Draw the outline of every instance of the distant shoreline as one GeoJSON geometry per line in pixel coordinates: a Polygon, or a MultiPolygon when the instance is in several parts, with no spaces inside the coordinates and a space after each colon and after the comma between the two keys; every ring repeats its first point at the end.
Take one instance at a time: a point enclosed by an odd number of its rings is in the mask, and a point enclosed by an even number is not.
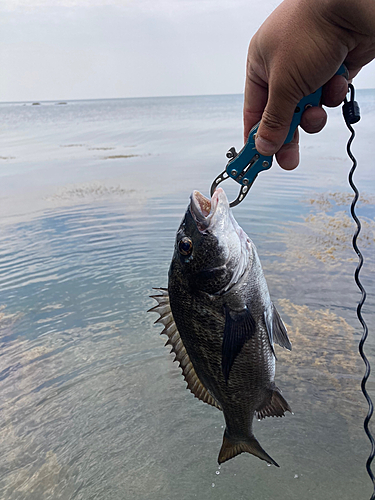
{"type": "MultiPolygon", "coordinates": [[[[2,101],[0,101],[0,105],[16,104],[17,105],[52,105],[50,104],[59,105],[77,102],[109,101],[130,100],[143,100],[166,99],[196,98],[213,98],[235,96],[239,96],[243,97],[243,93],[232,93],[228,94],[200,94],[164,96],[148,96],[126,97],[96,98],[74,99],[39,100],[2,101]]],[[[363,93],[371,93],[375,91],[375,88],[356,88],[356,92],[363,93]]]]}

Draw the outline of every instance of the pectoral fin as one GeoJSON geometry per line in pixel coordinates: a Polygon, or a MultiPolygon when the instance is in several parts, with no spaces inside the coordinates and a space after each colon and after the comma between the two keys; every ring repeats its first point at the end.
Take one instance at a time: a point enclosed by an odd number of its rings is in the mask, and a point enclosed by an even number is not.
{"type": "Polygon", "coordinates": [[[228,382],[229,374],[236,357],[240,352],[245,343],[254,335],[256,327],[255,322],[248,308],[246,306],[241,312],[234,311],[227,307],[225,309],[226,316],[222,348],[222,371],[226,382],[228,382]]]}
{"type": "Polygon", "coordinates": [[[281,318],[274,305],[272,303],[264,313],[264,317],[267,330],[271,346],[273,346],[274,342],[287,349],[291,350],[292,348],[287,332],[286,328],[281,318]]]}

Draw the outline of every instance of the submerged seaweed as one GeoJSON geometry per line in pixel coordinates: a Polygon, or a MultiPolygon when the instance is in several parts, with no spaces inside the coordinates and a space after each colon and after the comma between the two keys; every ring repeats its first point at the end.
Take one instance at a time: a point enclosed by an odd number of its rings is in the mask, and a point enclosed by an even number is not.
{"type": "Polygon", "coordinates": [[[345,319],[326,309],[313,310],[305,305],[297,305],[286,299],[280,299],[278,303],[283,314],[289,322],[287,326],[293,345],[293,351],[287,355],[280,349],[277,354],[279,360],[283,365],[282,371],[289,384],[293,384],[293,392],[298,394],[299,403],[304,412],[320,407],[326,411],[338,413],[351,423],[356,419],[363,408],[363,402],[359,389],[359,383],[361,376],[361,362],[357,352],[354,328],[349,325],[345,319]]]}
{"type": "MultiPolygon", "coordinates": [[[[355,225],[347,210],[337,210],[336,206],[349,205],[352,197],[349,193],[329,193],[319,195],[309,200],[313,210],[307,215],[302,217],[302,221],[289,222],[284,225],[285,230],[279,235],[285,246],[285,251],[269,254],[283,259],[277,265],[291,268],[305,266],[311,266],[319,262],[331,266],[337,266],[343,263],[356,260],[352,250],[352,237],[355,230],[355,225]]],[[[375,218],[361,216],[362,230],[358,241],[360,246],[366,249],[375,244],[375,218]]],[[[364,196],[362,202],[370,205],[374,203],[375,198],[368,196],[364,196]]]]}

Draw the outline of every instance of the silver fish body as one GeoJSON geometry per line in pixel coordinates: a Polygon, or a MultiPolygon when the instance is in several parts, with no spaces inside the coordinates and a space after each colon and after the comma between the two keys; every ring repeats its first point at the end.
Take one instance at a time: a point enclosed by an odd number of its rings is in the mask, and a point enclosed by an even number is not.
{"type": "Polygon", "coordinates": [[[168,290],[160,289],[161,295],[153,296],[159,304],[151,310],[161,313],[158,321],[165,325],[163,332],[169,336],[168,341],[176,355],[189,388],[196,397],[223,410],[226,426],[218,461],[221,463],[243,452],[248,452],[272,464],[278,465],[263,449],[253,435],[252,426],[254,415],[261,419],[267,416],[282,416],[291,409],[275,384],[275,363],[274,342],[290,350],[291,345],[284,325],[271,300],[258,255],[255,246],[234,219],[224,191],[220,188],[215,191],[211,201],[196,191],[192,194],[190,204],[177,233],[174,253],[169,272],[168,290]]]}

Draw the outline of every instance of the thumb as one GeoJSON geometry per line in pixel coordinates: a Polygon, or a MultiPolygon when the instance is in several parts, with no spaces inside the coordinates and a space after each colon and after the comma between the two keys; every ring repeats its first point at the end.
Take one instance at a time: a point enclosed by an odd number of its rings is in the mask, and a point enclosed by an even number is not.
{"type": "Polygon", "coordinates": [[[290,126],[296,106],[301,98],[294,98],[290,96],[283,96],[281,89],[272,89],[270,86],[268,101],[263,113],[255,142],[255,145],[258,152],[266,156],[274,154],[281,148],[288,134],[290,126]]]}

